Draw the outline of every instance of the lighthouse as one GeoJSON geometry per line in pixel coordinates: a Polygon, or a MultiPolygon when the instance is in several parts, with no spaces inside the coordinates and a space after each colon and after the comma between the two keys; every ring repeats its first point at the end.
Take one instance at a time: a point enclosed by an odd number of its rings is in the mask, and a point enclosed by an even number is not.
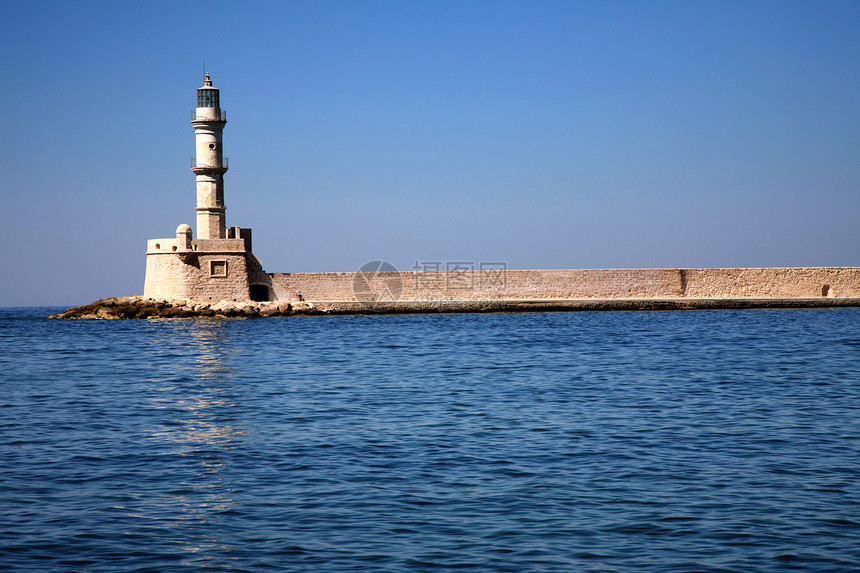
{"type": "Polygon", "coordinates": [[[222,148],[222,135],[227,115],[220,107],[219,90],[212,85],[210,74],[206,73],[203,86],[197,90],[197,105],[190,120],[195,133],[196,154],[192,159],[191,168],[196,177],[196,212],[197,234],[196,239],[189,224],[179,224],[175,236],[147,241],[147,259],[144,296],[151,298],[205,301],[263,301],[272,300],[271,278],[265,273],[260,262],[252,252],[252,233],[250,228],[226,227],[223,177],[228,167],[222,148]]]}
{"type": "Polygon", "coordinates": [[[226,228],[223,177],[228,168],[226,160],[223,155],[222,142],[222,135],[226,120],[226,114],[220,107],[220,96],[218,88],[213,87],[210,74],[206,73],[204,85],[197,90],[197,106],[193,113],[191,123],[195,131],[196,155],[192,161],[192,170],[196,176],[197,197],[196,204],[197,237],[201,239],[226,239],[226,228]]]}

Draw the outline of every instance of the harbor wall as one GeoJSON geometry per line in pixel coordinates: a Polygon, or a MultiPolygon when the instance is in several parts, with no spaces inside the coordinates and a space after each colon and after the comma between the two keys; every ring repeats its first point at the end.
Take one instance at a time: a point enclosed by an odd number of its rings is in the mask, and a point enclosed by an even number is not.
{"type": "Polygon", "coordinates": [[[526,270],[442,271],[362,273],[270,273],[270,300],[296,301],[298,292],[308,301],[440,301],[647,299],[781,299],[812,298],[860,298],[860,267],[804,267],[797,268],[636,269],[526,270]]]}

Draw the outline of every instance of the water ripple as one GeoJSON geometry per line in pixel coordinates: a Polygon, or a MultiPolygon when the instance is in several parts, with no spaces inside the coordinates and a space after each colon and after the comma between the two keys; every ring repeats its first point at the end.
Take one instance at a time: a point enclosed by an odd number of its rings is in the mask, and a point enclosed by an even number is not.
{"type": "Polygon", "coordinates": [[[402,571],[860,571],[860,311],[854,309],[758,311],[319,317],[260,320],[109,321],[47,322],[45,309],[0,309],[0,569],[15,571],[73,570],[402,571]]]}

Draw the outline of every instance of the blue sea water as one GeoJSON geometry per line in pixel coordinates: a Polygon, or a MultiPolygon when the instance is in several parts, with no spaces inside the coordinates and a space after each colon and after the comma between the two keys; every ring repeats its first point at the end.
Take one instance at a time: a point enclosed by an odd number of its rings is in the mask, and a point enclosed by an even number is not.
{"type": "Polygon", "coordinates": [[[42,318],[57,309],[0,309],[0,570],[17,571],[661,571],[860,571],[860,309],[311,317],[242,320],[56,321],[42,318]]]}

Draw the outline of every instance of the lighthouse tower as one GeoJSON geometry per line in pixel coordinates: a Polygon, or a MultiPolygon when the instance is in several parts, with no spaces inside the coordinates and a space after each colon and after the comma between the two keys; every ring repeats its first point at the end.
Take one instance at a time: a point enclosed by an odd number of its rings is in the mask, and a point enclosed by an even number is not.
{"type": "Polygon", "coordinates": [[[223,129],[226,123],[226,114],[220,107],[220,97],[218,88],[213,87],[210,74],[206,73],[204,86],[197,90],[197,105],[191,122],[195,132],[196,146],[196,156],[193,161],[192,170],[196,176],[197,194],[196,215],[197,225],[197,237],[201,239],[226,239],[226,228],[223,177],[228,168],[226,159],[223,157],[222,138],[223,129]]]}
{"type": "Polygon", "coordinates": [[[252,234],[250,228],[226,227],[223,177],[228,168],[222,149],[222,134],[226,121],[226,115],[220,107],[219,90],[213,86],[208,72],[202,87],[197,90],[197,104],[191,122],[195,132],[196,155],[192,160],[192,170],[196,176],[196,211],[197,235],[195,239],[190,225],[182,224],[177,227],[175,237],[151,239],[147,242],[147,260],[144,296],[159,299],[188,299],[200,301],[263,301],[272,300],[271,277],[264,272],[259,260],[252,254],[252,234]]]}

